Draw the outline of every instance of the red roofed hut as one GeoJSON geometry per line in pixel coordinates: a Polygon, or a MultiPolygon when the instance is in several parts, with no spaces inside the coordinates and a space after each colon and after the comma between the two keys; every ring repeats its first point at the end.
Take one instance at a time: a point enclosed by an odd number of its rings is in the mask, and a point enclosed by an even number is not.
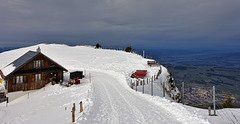
{"type": "Polygon", "coordinates": [[[144,78],[146,76],[147,72],[147,70],[136,70],[136,72],[132,74],[132,77],[139,78],[144,78]]]}

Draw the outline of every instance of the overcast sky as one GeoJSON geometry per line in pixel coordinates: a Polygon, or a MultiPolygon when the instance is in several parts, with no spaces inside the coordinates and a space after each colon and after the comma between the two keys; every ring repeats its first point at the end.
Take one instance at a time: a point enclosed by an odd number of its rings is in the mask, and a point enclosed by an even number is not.
{"type": "Polygon", "coordinates": [[[142,47],[147,46],[152,47],[156,46],[171,47],[214,47],[240,47],[240,0],[0,0],[0,46],[29,45],[44,42],[51,43],[84,44],[94,44],[99,43],[103,46],[121,46],[136,45],[142,47]]]}

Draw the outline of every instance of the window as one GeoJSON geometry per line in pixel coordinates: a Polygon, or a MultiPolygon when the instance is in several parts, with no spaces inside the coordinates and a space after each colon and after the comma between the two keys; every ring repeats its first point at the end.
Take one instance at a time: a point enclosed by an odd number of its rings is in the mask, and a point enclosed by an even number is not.
{"type": "Polygon", "coordinates": [[[41,81],[41,74],[35,74],[35,82],[41,81]]]}
{"type": "Polygon", "coordinates": [[[16,84],[20,84],[23,83],[23,76],[17,76],[16,79],[16,84]]]}
{"type": "Polygon", "coordinates": [[[42,60],[35,60],[34,63],[34,68],[39,68],[44,66],[44,61],[42,60]]]}

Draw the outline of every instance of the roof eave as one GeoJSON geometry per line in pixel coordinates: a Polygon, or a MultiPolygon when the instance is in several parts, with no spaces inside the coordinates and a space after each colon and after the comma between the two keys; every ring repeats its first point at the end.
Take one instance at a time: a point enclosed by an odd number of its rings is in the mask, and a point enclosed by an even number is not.
{"type": "Polygon", "coordinates": [[[0,71],[1,77],[5,79],[6,77],[3,73],[1,69],[0,71]]]}

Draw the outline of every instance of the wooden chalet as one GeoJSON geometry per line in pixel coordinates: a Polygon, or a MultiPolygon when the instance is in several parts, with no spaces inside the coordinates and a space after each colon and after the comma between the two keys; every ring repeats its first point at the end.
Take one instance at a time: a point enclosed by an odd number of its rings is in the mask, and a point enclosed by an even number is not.
{"type": "Polygon", "coordinates": [[[57,83],[63,81],[63,72],[66,71],[67,73],[67,69],[66,69],[48,57],[42,53],[41,52],[40,47],[39,49],[38,47],[37,52],[31,51],[29,51],[8,65],[1,70],[0,71],[1,76],[3,77],[6,83],[6,87],[8,91],[9,92],[18,91],[22,91],[38,89],[44,87],[47,83],[52,82],[57,83]]]}

